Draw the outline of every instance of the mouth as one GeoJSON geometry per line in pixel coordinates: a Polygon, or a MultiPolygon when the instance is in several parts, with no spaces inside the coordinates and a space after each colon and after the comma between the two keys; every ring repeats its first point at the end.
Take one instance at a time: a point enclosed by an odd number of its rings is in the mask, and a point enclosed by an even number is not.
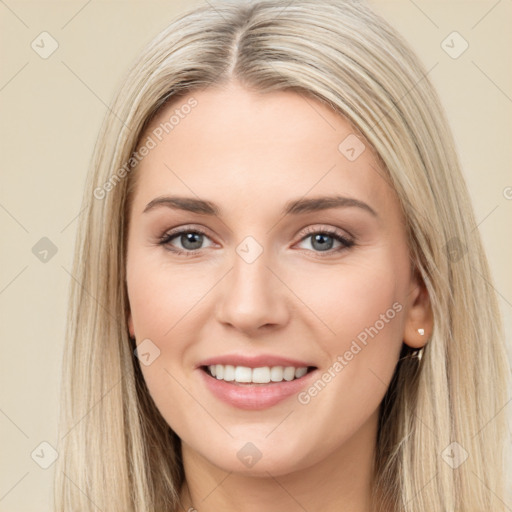
{"type": "Polygon", "coordinates": [[[252,368],[245,366],[240,366],[216,364],[214,365],[202,366],[199,368],[210,377],[229,384],[237,386],[260,386],[277,385],[281,383],[299,380],[318,368],[314,366],[301,367],[287,366],[265,366],[252,368]]]}
{"type": "Polygon", "coordinates": [[[312,365],[311,360],[303,359],[302,360],[274,354],[252,354],[230,353],[211,357],[202,361],[196,366],[202,385],[215,397],[222,402],[238,409],[253,410],[259,410],[268,409],[280,403],[290,399],[312,384],[319,374],[319,367],[312,365]]]}

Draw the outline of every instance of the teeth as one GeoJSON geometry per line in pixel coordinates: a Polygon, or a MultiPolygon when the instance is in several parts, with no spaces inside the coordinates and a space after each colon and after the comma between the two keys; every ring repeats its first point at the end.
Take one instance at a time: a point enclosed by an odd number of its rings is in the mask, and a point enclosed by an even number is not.
{"type": "Polygon", "coordinates": [[[293,380],[295,376],[295,368],[293,367],[285,367],[283,373],[284,380],[289,381],[293,380]]]}
{"type": "Polygon", "coordinates": [[[270,368],[268,367],[262,367],[260,368],[254,368],[252,371],[252,382],[257,383],[269,383],[270,381],[270,368]]]}
{"type": "Polygon", "coordinates": [[[226,365],[217,364],[208,366],[208,369],[211,375],[219,380],[230,382],[234,381],[240,383],[253,383],[262,384],[272,382],[292,381],[292,380],[303,377],[308,371],[307,367],[282,367],[284,366],[249,368],[249,367],[226,365]]]}
{"type": "Polygon", "coordinates": [[[301,368],[297,368],[295,371],[295,378],[299,378],[303,376],[307,373],[307,368],[303,367],[301,368]]]}
{"type": "Polygon", "coordinates": [[[235,380],[235,367],[231,365],[225,365],[224,368],[223,380],[227,381],[231,381],[235,380]]]}
{"type": "Polygon", "coordinates": [[[283,380],[283,367],[281,366],[275,366],[277,367],[272,367],[270,370],[270,378],[272,382],[279,382],[283,380]]]}
{"type": "MultiPolygon", "coordinates": [[[[245,383],[250,383],[252,380],[252,369],[247,367],[239,366],[238,365],[235,369],[235,380],[236,382],[245,383]]],[[[218,369],[219,365],[217,365],[218,369]]]]}

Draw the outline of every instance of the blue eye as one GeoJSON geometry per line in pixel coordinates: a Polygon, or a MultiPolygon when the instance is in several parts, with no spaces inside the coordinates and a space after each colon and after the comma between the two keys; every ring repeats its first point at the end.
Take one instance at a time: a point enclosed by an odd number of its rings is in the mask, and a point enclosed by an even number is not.
{"type": "Polygon", "coordinates": [[[206,234],[200,230],[196,229],[184,229],[166,234],[158,241],[161,245],[165,246],[170,250],[178,254],[183,254],[187,256],[196,254],[196,252],[202,248],[201,246],[205,238],[207,238],[206,234]],[[170,242],[175,239],[177,238],[183,248],[176,248],[170,242]]]}
{"type": "Polygon", "coordinates": [[[320,256],[328,255],[347,249],[353,246],[355,242],[342,234],[337,230],[329,228],[320,230],[316,228],[310,228],[307,235],[302,238],[301,242],[311,238],[311,246],[315,249],[314,252],[320,256]],[[334,244],[336,241],[340,244],[337,248],[333,249],[334,244]]]}
{"type": "MultiPolygon", "coordinates": [[[[180,255],[191,256],[196,255],[203,247],[204,240],[210,240],[206,233],[199,229],[182,228],[178,230],[166,233],[160,238],[159,244],[166,247],[169,250],[180,255]],[[182,247],[177,247],[172,243],[176,239],[182,247]]],[[[329,228],[324,229],[310,228],[306,232],[307,234],[301,238],[300,242],[311,239],[312,252],[317,253],[319,256],[330,255],[352,247],[355,243],[353,240],[345,236],[335,229],[329,228]],[[333,247],[336,242],[340,245],[333,249],[333,247]]]]}

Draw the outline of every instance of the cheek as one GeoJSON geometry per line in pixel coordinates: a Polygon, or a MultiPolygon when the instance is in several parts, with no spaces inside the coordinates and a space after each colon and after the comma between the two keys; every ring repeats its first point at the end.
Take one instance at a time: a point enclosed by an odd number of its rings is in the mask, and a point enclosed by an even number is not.
{"type": "Polygon", "coordinates": [[[339,318],[335,328],[342,336],[344,340],[358,339],[364,343],[365,334],[372,333],[374,337],[379,337],[381,345],[393,343],[395,336],[400,333],[402,325],[401,315],[396,315],[403,309],[402,295],[397,288],[397,284],[392,273],[388,269],[381,272],[377,269],[358,269],[344,279],[344,290],[336,304],[332,303],[330,311],[334,318],[339,318]],[[337,304],[338,317],[334,317],[335,309],[337,304]]]}
{"type": "MultiPolygon", "coordinates": [[[[187,431],[188,425],[182,422],[189,407],[190,397],[180,384],[185,382],[187,376],[183,372],[183,361],[190,335],[183,332],[190,318],[186,314],[198,300],[192,283],[184,281],[177,269],[167,269],[141,252],[134,250],[127,264],[127,286],[131,313],[137,344],[142,374],[150,395],[165,421],[177,432],[187,431]],[[183,290],[183,285],[187,285],[187,289],[183,290]]],[[[188,314],[193,316],[193,310],[188,314]]]]}
{"type": "Polygon", "coordinates": [[[197,340],[199,326],[204,323],[204,318],[198,319],[198,315],[203,315],[208,291],[215,283],[216,274],[193,264],[189,264],[181,266],[169,265],[159,250],[149,251],[132,247],[127,263],[127,285],[131,314],[139,353],[149,353],[151,364],[145,364],[144,357],[140,358],[142,372],[151,396],[169,424],[174,427],[176,418],[181,416],[174,413],[176,409],[185,410],[189,407],[190,397],[181,385],[189,378],[192,371],[192,363],[190,359],[190,349],[197,340]],[[173,411],[169,406],[169,397],[172,397],[173,411]]]}
{"type": "MultiPolygon", "coordinates": [[[[335,384],[331,387],[342,393],[347,404],[366,403],[369,409],[377,407],[392,377],[403,344],[404,316],[408,274],[398,269],[392,258],[372,258],[371,264],[363,264],[340,266],[339,270],[316,275],[315,286],[302,287],[298,293],[322,322],[317,331],[316,339],[326,355],[325,366],[330,367],[335,363],[339,363],[330,372],[336,376],[325,375],[325,379],[335,384]]],[[[296,280],[295,289],[301,286],[296,280]]]]}
{"type": "Polygon", "coordinates": [[[139,250],[135,248],[128,259],[127,270],[127,283],[129,303],[137,339],[149,338],[157,340],[170,339],[178,340],[181,338],[174,334],[194,315],[193,308],[201,301],[208,289],[208,281],[207,272],[168,264],[162,256],[160,250],[149,251],[139,250]]]}
{"type": "Polygon", "coordinates": [[[310,280],[306,283],[298,276],[293,287],[300,290],[297,294],[305,298],[305,302],[330,332],[331,336],[322,336],[330,348],[328,352],[333,353],[363,333],[360,338],[364,339],[364,333],[372,326],[377,328],[382,338],[391,339],[401,335],[403,324],[401,311],[405,309],[407,275],[394,268],[393,264],[382,257],[381,261],[374,259],[371,264],[365,265],[360,264],[343,266],[326,272],[315,274],[314,287],[310,280]]]}
{"type": "MultiPolygon", "coordinates": [[[[338,271],[316,276],[315,286],[303,287],[298,293],[323,322],[316,321],[316,341],[324,351],[325,359],[317,380],[297,396],[300,405],[298,413],[311,419],[311,438],[330,438],[333,445],[341,444],[358,431],[376,413],[393,375],[402,345],[402,335],[404,322],[406,278],[405,274],[397,275],[392,261],[374,258],[372,264],[340,267],[338,271]]],[[[333,447],[327,443],[322,449],[328,450],[333,447]]]]}

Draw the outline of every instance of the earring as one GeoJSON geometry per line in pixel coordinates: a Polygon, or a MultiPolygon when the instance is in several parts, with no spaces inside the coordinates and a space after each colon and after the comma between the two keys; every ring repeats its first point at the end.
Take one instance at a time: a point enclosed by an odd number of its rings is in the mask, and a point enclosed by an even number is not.
{"type": "Polygon", "coordinates": [[[417,328],[417,332],[422,336],[426,333],[425,332],[423,328],[419,328],[418,330],[417,328]]]}

